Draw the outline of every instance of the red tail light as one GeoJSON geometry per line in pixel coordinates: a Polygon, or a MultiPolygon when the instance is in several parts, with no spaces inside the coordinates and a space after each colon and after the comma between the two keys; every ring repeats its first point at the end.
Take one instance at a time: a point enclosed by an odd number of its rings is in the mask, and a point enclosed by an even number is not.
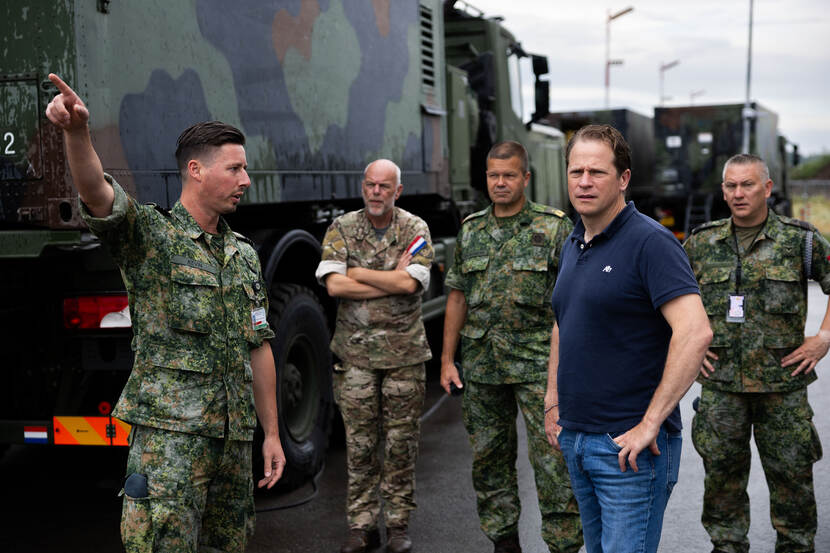
{"type": "Polygon", "coordinates": [[[85,296],[63,299],[63,316],[65,328],[74,329],[93,329],[131,326],[127,295],[122,293],[117,295],[85,296]]]}

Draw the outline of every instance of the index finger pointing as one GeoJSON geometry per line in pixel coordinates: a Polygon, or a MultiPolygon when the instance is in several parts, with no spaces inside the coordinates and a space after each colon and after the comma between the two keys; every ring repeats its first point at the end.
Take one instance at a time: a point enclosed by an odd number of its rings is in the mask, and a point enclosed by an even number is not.
{"type": "Polygon", "coordinates": [[[75,95],[75,93],[60,77],[53,73],[51,73],[47,76],[50,80],[58,89],[62,94],[68,94],[75,95]]]}

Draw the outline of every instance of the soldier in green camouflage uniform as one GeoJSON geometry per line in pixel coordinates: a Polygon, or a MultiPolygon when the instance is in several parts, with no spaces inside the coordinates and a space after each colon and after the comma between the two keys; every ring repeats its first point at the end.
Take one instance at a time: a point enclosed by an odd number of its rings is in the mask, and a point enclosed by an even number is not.
{"type": "Polygon", "coordinates": [[[47,117],[63,130],[73,178],[79,192],[83,218],[119,265],[127,292],[134,335],[135,364],[113,415],[132,424],[122,517],[122,537],[127,552],[243,551],[255,525],[250,451],[258,413],[266,434],[263,450],[265,478],[258,485],[272,487],[282,473],[285,458],[278,438],[274,364],[268,340],[274,336],[266,320],[268,303],[256,251],[245,238],[232,232],[220,215],[231,212],[250,183],[245,170],[244,136],[236,128],[217,122],[196,124],[181,134],[176,155],[183,178],[182,196],[169,213],[153,205],[139,205],[108,175],[104,174],[87,132],[88,111],[74,92],[56,76],[50,76],[61,92],[47,107],[47,117]]]}
{"type": "Polygon", "coordinates": [[[449,393],[450,382],[461,384],[453,363],[460,334],[465,390],[463,401],[464,420],[473,451],[473,477],[481,526],[499,552],[519,551],[517,532],[520,506],[515,465],[517,450],[516,422],[517,406],[522,410],[527,429],[529,457],[534,470],[542,519],[542,536],[552,552],[576,552],[582,544],[581,523],[562,453],[549,447],[545,436],[544,413],[547,363],[553,318],[550,301],[558,269],[558,255],[573,226],[562,211],[528,201],[524,194],[529,178],[527,153],[519,143],[507,142],[495,145],[488,156],[488,189],[493,205],[466,218],[458,237],[454,261],[444,284],[451,290],[447,305],[442,356],[442,384],[449,393]]]}
{"type": "Polygon", "coordinates": [[[742,154],[729,160],[724,169],[723,193],[733,216],[698,227],[684,245],[697,278],[714,337],[698,378],[703,387],[698,411],[693,420],[692,434],[695,447],[703,458],[706,474],[702,521],[717,552],[748,552],[749,500],[746,491],[751,459],[749,440],[753,431],[770,491],[771,519],[777,532],[776,553],[813,551],[817,520],[811,465],[822,457],[821,442],[811,420],[813,412],[807,400],[807,385],[816,380],[815,365],[826,353],[830,342],[830,309],[817,336],[804,339],[804,331],[807,308],[806,279],[815,279],[826,294],[830,292],[830,245],[812,225],[775,214],[765,204],[773,183],[761,158],[742,154]]]}
{"type": "Polygon", "coordinates": [[[425,392],[425,361],[432,358],[421,317],[421,295],[429,287],[430,269],[434,254],[427,225],[422,219],[393,205],[402,191],[399,168],[389,160],[377,160],[366,168],[362,185],[366,208],[340,216],[331,224],[324,238],[322,256],[316,275],[331,296],[340,298],[331,349],[342,361],[335,367],[334,384],[335,398],[343,417],[346,434],[348,479],[347,515],[350,533],[341,550],[345,553],[360,552],[379,544],[378,525],[382,500],[390,553],[409,552],[411,545],[407,532],[410,513],[414,509],[415,469],[419,439],[419,423],[425,392]],[[382,469],[377,455],[380,439],[385,441],[382,469]],[[423,242],[421,249],[412,255],[410,244],[423,242]]]}

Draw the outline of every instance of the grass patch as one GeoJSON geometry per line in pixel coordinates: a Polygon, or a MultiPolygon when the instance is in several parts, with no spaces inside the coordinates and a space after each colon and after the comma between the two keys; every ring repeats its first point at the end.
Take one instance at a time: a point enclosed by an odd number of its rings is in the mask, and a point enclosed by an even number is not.
{"type": "Polygon", "coordinates": [[[809,196],[807,197],[800,196],[792,198],[793,213],[793,217],[809,222],[816,226],[821,233],[826,237],[830,236],[830,199],[823,196],[809,196]]]}

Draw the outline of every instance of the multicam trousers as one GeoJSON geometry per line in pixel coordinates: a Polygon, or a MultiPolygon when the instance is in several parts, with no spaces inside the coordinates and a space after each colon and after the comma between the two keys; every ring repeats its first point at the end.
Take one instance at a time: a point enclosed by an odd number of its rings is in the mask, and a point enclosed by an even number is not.
{"type": "Polygon", "coordinates": [[[492,385],[467,380],[463,400],[463,415],[473,452],[473,483],[476,490],[478,510],[482,530],[493,542],[517,532],[520,508],[516,470],[517,440],[516,418],[518,406],[522,411],[527,430],[529,458],[534,471],[542,522],[542,536],[552,553],[578,551],[583,543],[582,530],[577,503],[572,491],[567,468],[561,452],[553,449],[547,441],[544,428],[544,382],[492,385]]]}
{"type": "Polygon", "coordinates": [[[130,438],[130,450],[127,463],[127,476],[134,474],[146,477],[146,497],[134,497],[124,494],[121,525],[122,541],[128,553],[172,552],[193,553],[243,552],[254,530],[255,520],[251,459],[252,445],[250,441],[231,441],[163,430],[142,426],[134,426],[130,438]]]}
{"type": "Polygon", "coordinates": [[[425,388],[425,369],[423,363],[392,369],[367,369],[344,363],[335,367],[334,382],[335,398],[343,418],[346,435],[348,480],[347,517],[350,528],[372,529],[377,527],[380,514],[380,500],[382,499],[386,527],[408,526],[410,511],[414,510],[415,468],[419,445],[420,417],[423,407],[425,388]],[[384,442],[382,468],[378,448],[381,438],[384,442]]]}
{"type": "Polygon", "coordinates": [[[705,471],[704,498],[702,521],[717,551],[725,553],[745,553],[749,551],[748,531],[750,523],[749,498],[746,491],[751,463],[750,437],[753,432],[770,492],[770,507],[772,523],[777,532],[776,553],[813,552],[817,521],[812,466],[822,455],[821,443],[812,421],[813,412],[808,402],[806,388],[787,393],[735,393],[718,391],[703,386],[698,412],[693,419],[692,438],[696,449],[703,459],[705,471]]]}

